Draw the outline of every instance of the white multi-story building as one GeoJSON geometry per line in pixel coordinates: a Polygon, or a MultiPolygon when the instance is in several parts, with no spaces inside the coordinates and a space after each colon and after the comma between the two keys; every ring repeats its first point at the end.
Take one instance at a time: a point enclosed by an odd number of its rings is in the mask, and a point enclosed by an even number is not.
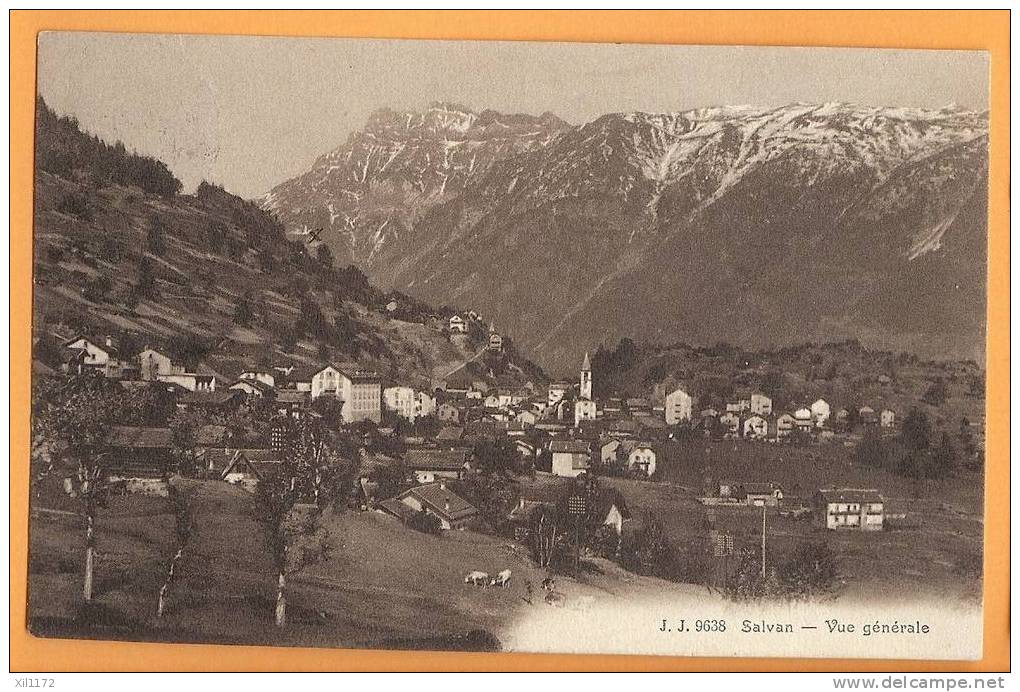
{"type": "Polygon", "coordinates": [[[877,490],[857,489],[825,489],[818,492],[816,500],[820,516],[826,528],[831,530],[846,529],[865,531],[882,531],[884,519],[884,500],[877,490]]]}
{"type": "Polygon", "coordinates": [[[691,396],[682,388],[678,388],[666,396],[665,401],[665,420],[668,425],[675,425],[685,421],[690,421],[692,417],[693,401],[691,396]]]}
{"type": "Polygon", "coordinates": [[[398,415],[412,422],[423,416],[428,416],[435,412],[435,399],[425,392],[416,391],[414,388],[405,386],[394,386],[383,389],[383,400],[387,408],[394,411],[398,415]]]}
{"type": "Polygon", "coordinates": [[[771,415],[773,406],[772,400],[766,395],[762,393],[753,393],[750,398],[750,409],[752,413],[761,416],[767,416],[771,415]]]}
{"type": "Polygon", "coordinates": [[[332,396],[343,402],[341,412],[344,422],[351,423],[363,420],[370,420],[376,423],[381,422],[381,385],[379,375],[373,371],[362,370],[354,366],[340,366],[329,364],[314,374],[311,381],[311,396],[313,400],[323,396],[332,396]]]}
{"type": "Polygon", "coordinates": [[[831,413],[831,407],[825,400],[820,398],[812,403],[810,407],[811,417],[816,426],[820,427],[824,426],[830,417],[831,413]]]}

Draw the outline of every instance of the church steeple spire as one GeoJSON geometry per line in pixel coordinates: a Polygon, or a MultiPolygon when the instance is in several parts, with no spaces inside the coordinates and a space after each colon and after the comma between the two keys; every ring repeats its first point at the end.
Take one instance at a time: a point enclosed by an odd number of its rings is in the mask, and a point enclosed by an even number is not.
{"type": "Polygon", "coordinates": [[[590,358],[586,351],[581,370],[580,379],[580,389],[579,393],[581,398],[588,399],[592,399],[592,378],[590,358]]]}

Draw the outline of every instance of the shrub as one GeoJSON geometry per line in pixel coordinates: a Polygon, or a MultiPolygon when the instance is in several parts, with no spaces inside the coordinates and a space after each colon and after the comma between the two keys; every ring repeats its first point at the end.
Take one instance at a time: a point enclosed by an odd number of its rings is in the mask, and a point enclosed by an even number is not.
{"type": "Polygon", "coordinates": [[[61,262],[64,258],[66,252],[64,247],[56,245],[49,245],[46,250],[46,254],[47,258],[50,262],[57,263],[61,262]]]}
{"type": "Polygon", "coordinates": [[[91,221],[93,217],[88,202],[87,196],[83,194],[69,193],[63,196],[58,203],[57,208],[59,212],[71,215],[86,221],[91,221]]]}
{"type": "Polygon", "coordinates": [[[124,257],[124,244],[122,240],[114,236],[106,236],[100,243],[99,253],[101,258],[111,263],[117,263],[124,257]]]}
{"type": "Polygon", "coordinates": [[[92,302],[105,302],[114,285],[112,281],[107,275],[100,275],[86,284],[82,289],[82,295],[88,300],[92,302]]]}
{"type": "Polygon", "coordinates": [[[829,593],[834,587],[838,576],[836,555],[827,544],[820,542],[800,543],[778,570],[778,579],[784,593],[789,597],[802,598],[829,593]]]}
{"type": "Polygon", "coordinates": [[[250,325],[253,315],[248,296],[244,295],[239,298],[236,304],[233,319],[236,324],[246,327],[250,325]]]}
{"type": "Polygon", "coordinates": [[[147,246],[150,252],[158,256],[162,255],[165,250],[165,245],[163,225],[159,217],[154,216],[150,220],[147,229],[147,246]]]}
{"type": "Polygon", "coordinates": [[[150,257],[142,257],[138,264],[136,288],[137,294],[141,297],[151,298],[157,295],[154,264],[150,257]]]}

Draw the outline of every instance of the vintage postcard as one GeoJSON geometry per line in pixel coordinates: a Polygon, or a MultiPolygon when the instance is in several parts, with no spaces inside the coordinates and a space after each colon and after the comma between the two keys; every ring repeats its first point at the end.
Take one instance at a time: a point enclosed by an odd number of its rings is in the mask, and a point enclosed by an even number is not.
{"type": "Polygon", "coordinates": [[[973,660],[982,658],[989,125],[989,62],[986,52],[399,40],[47,32],[39,34],[35,134],[31,481],[27,627],[34,637],[368,649],[766,657],[973,660]]]}

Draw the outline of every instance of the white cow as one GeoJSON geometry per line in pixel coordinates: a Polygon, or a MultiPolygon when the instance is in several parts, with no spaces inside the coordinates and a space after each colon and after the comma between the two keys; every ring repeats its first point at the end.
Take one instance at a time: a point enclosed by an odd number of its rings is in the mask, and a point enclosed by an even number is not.
{"type": "Polygon", "coordinates": [[[511,577],[511,570],[507,569],[504,569],[497,574],[489,583],[490,586],[499,586],[502,588],[509,588],[511,577]]]}
{"type": "Polygon", "coordinates": [[[464,579],[464,584],[469,584],[485,586],[489,581],[489,576],[487,573],[476,570],[467,574],[464,579]]]}

